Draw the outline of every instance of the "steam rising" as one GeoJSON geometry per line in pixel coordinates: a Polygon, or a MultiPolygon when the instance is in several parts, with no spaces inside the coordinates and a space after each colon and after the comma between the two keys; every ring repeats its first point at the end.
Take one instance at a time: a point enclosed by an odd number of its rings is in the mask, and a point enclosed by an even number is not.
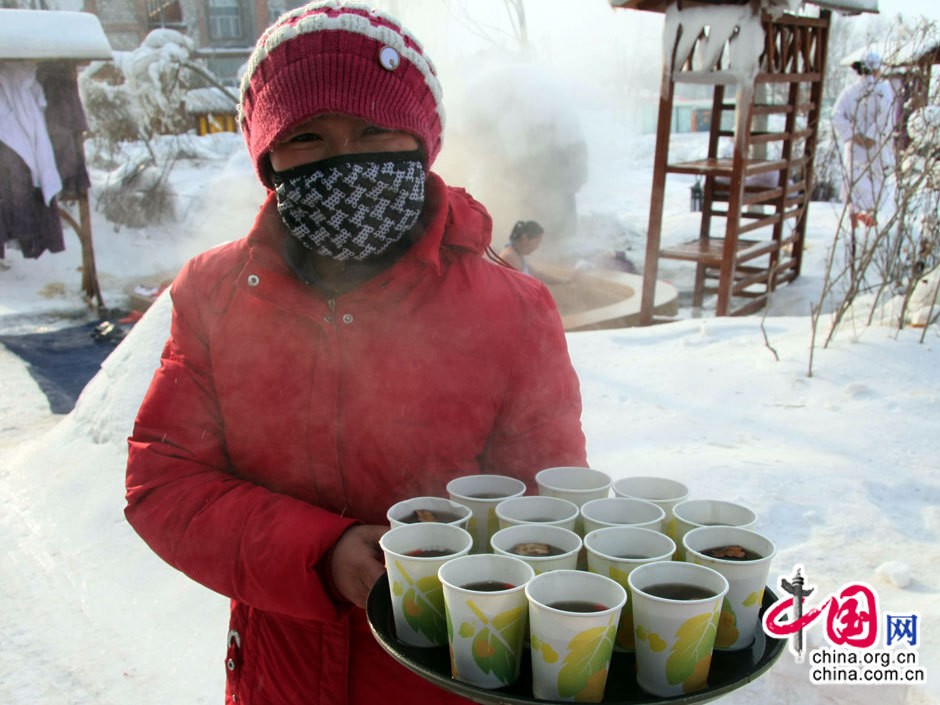
{"type": "MultiPolygon", "coordinates": [[[[618,160],[610,145],[625,143],[624,134],[638,134],[645,125],[639,111],[653,112],[660,79],[662,15],[614,9],[604,2],[576,4],[547,0],[525,3],[521,32],[520,19],[503,0],[386,2],[378,5],[400,17],[424,45],[439,70],[448,118],[443,151],[434,168],[451,184],[464,187],[487,207],[494,219],[493,245],[499,249],[506,241],[513,224],[520,219],[537,220],[547,229],[542,252],[583,251],[593,232],[577,200],[593,179],[607,179],[618,160]],[[592,113],[611,112],[618,116],[617,136],[593,130],[592,113]]],[[[607,248],[606,235],[595,249],[607,248]]]]}

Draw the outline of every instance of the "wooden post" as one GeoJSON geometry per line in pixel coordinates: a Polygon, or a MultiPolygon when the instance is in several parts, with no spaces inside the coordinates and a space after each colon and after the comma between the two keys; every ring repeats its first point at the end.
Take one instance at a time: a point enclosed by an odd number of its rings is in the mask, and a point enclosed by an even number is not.
{"type": "Polygon", "coordinates": [[[729,316],[734,286],[736,255],[745,177],[745,168],[748,157],[749,132],[754,90],[753,81],[749,83],[739,82],[736,95],[734,150],[729,187],[728,213],[719,278],[716,316],[729,316]]]}
{"type": "Polygon", "coordinates": [[[106,310],[97,276],[91,226],[90,210],[87,193],[73,199],[78,202],[79,212],[79,218],[78,222],[60,203],[58,210],[60,215],[74,230],[80,241],[82,252],[82,290],[86,299],[90,302],[95,299],[98,312],[102,312],[106,310]]]}
{"type": "Polygon", "coordinates": [[[658,272],[658,262],[661,242],[662,220],[665,192],[666,170],[670,140],[674,85],[668,65],[664,65],[661,83],[652,187],[643,278],[640,318],[640,325],[652,324],[655,305],[655,294],[658,272]]]}

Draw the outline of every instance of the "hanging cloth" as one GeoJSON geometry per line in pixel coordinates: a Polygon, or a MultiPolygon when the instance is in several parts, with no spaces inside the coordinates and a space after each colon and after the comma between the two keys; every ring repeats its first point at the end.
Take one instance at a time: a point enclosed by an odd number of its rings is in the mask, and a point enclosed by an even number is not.
{"type": "Polygon", "coordinates": [[[81,102],[74,65],[68,62],[56,61],[42,61],[37,68],[36,77],[43,90],[47,105],[45,112],[47,117],[46,124],[62,184],[59,200],[84,196],[91,185],[86,166],[83,143],[84,134],[88,129],[87,119],[81,102]]]}
{"type": "Polygon", "coordinates": [[[48,206],[63,187],[56,164],[54,152],[46,125],[45,115],[46,101],[42,88],[36,79],[37,64],[27,61],[0,61],[0,140],[17,153],[29,168],[33,185],[41,189],[44,201],[48,206]]]}
{"type": "Polygon", "coordinates": [[[36,78],[37,64],[27,61],[0,61],[0,173],[4,174],[0,181],[0,258],[5,257],[5,243],[15,241],[25,258],[38,258],[45,250],[54,253],[64,250],[64,236],[55,198],[62,188],[62,182],[56,165],[55,154],[47,128],[44,110],[46,103],[44,93],[36,78]]]}

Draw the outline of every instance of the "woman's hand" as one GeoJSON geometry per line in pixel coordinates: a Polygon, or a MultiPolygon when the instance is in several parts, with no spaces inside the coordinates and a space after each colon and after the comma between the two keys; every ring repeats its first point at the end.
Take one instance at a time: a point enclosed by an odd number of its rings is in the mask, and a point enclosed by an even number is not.
{"type": "Polygon", "coordinates": [[[390,527],[381,525],[354,525],[345,531],[336,544],[332,554],[330,567],[334,587],[341,596],[359,608],[365,608],[368,595],[375,582],[384,572],[384,557],[378,542],[380,538],[390,527]]]}

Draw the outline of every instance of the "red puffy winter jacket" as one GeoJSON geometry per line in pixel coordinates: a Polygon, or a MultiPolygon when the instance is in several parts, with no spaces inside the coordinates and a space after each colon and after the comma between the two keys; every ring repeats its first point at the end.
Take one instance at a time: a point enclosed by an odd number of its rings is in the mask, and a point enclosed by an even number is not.
{"type": "Polygon", "coordinates": [[[579,390],[558,312],[547,289],[538,281],[489,262],[480,256],[490,240],[490,218],[476,201],[432,175],[427,183],[426,232],[393,266],[351,292],[329,300],[293,275],[283,255],[285,235],[273,196],[267,199],[248,238],[212,249],[189,262],[172,285],[173,316],[170,336],[129,440],[126,518],[158,555],[196,581],[232,599],[226,702],[251,705],[461,702],[403,668],[383,652],[370,633],[364,611],[335,598],[324,570],[331,547],[352,523],[384,524],[388,506],[411,496],[446,495],[445,483],[460,475],[490,472],[517,476],[529,482],[541,467],[586,464],[579,390]]]}

